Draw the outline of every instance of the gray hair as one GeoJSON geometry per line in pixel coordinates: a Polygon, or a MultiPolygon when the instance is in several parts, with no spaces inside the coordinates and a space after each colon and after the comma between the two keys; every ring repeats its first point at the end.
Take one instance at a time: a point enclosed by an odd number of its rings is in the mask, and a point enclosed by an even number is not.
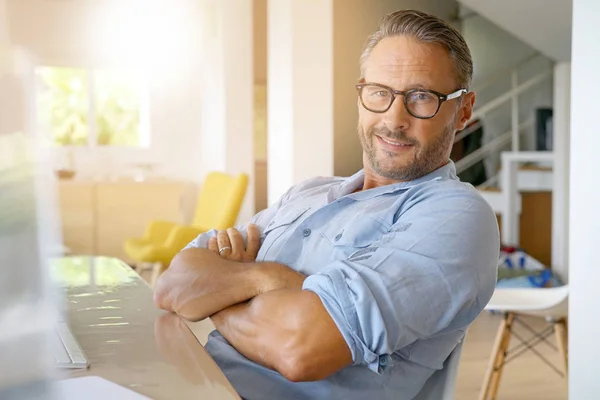
{"type": "Polygon", "coordinates": [[[364,77],[365,69],[365,64],[374,47],[384,38],[395,36],[408,36],[424,43],[438,43],[447,48],[456,68],[456,80],[460,87],[470,89],[473,71],[473,64],[471,54],[468,46],[461,34],[454,28],[438,17],[417,10],[401,10],[386,15],[382,20],[377,30],[367,40],[360,58],[361,77],[364,77]]]}

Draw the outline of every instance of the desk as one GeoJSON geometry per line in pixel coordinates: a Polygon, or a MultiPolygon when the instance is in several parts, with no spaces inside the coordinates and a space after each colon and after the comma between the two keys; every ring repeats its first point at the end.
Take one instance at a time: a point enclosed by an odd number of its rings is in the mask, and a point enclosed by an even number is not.
{"type": "MultiPolygon", "coordinates": [[[[65,291],[65,307],[72,331],[82,348],[90,364],[90,368],[86,370],[69,370],[66,377],[77,377],[91,375],[99,376],[154,399],[240,399],[220,370],[182,319],[174,315],[157,309],[153,302],[152,290],[131,268],[118,259],[106,257],[65,257],[54,260],[52,264],[52,280],[65,291]]],[[[193,331],[204,334],[213,326],[196,323],[193,331]]]]}

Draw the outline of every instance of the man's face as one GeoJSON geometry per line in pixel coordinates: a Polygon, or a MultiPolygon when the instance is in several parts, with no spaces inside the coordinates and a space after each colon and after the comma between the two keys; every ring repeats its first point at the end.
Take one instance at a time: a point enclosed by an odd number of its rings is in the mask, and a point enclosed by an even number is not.
{"type": "MultiPolygon", "coordinates": [[[[358,102],[359,111],[358,132],[363,150],[363,162],[366,170],[385,181],[409,181],[425,175],[442,166],[448,161],[456,130],[462,130],[470,118],[475,98],[474,93],[469,93],[460,98],[443,102],[437,114],[432,119],[417,119],[407,112],[402,95],[397,95],[390,109],[383,113],[369,112],[358,102]]],[[[375,47],[366,61],[363,82],[381,84],[397,90],[405,91],[416,88],[433,90],[447,95],[459,89],[455,77],[455,68],[446,48],[438,44],[421,43],[409,37],[397,36],[383,39],[375,47]]]]}

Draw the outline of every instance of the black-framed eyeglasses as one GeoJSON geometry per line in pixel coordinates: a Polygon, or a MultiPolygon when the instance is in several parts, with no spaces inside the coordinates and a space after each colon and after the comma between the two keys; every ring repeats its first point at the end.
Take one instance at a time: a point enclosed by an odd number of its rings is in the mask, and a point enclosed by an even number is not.
{"type": "Polygon", "coordinates": [[[446,95],[432,90],[422,89],[412,89],[405,91],[398,91],[384,85],[373,83],[361,83],[356,86],[362,106],[369,111],[376,113],[384,113],[389,110],[398,94],[403,97],[406,109],[413,117],[421,119],[429,119],[435,116],[439,110],[442,102],[458,98],[468,91],[463,88],[446,95]]]}

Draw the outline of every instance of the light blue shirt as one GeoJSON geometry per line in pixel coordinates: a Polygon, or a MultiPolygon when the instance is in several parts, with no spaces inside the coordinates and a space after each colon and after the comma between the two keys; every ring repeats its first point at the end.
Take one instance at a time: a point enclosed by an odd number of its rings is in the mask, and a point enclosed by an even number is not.
{"type": "MultiPolygon", "coordinates": [[[[342,334],[352,354],[353,364],[320,381],[293,383],[274,371],[265,368],[243,357],[216,331],[211,333],[206,348],[242,397],[249,400],[260,399],[412,399],[434,371],[441,368],[444,361],[464,335],[467,328],[488,302],[494,290],[500,242],[497,221],[491,208],[473,187],[457,180],[454,164],[450,163],[423,178],[353,193],[363,185],[364,170],[348,178],[314,178],[292,187],[275,205],[256,215],[252,221],[262,229],[263,239],[257,260],[282,263],[308,276],[302,289],[316,292],[342,334]]],[[[212,231],[199,236],[187,247],[206,247],[208,239],[216,233],[212,231]]]]}

